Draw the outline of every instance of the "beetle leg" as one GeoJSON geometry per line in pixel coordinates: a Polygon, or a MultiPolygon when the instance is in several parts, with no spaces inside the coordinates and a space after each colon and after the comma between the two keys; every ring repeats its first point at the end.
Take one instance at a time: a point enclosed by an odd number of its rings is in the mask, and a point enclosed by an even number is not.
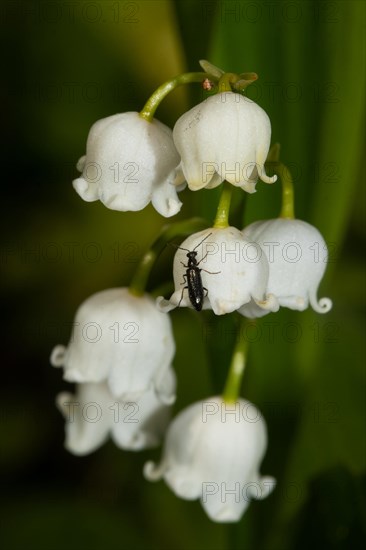
{"type": "Polygon", "coordinates": [[[205,256],[202,258],[201,259],[197,264],[197,267],[205,258],[206,260],[207,255],[208,257],[208,251],[205,256]]]}
{"type": "MultiPolygon", "coordinates": [[[[182,285],[187,283],[187,275],[185,274],[183,274],[184,281],[181,283],[179,284],[182,285]]],[[[189,287],[184,287],[187,288],[189,287]]]]}
{"type": "Polygon", "coordinates": [[[200,267],[201,271],[204,271],[210,274],[217,274],[221,273],[221,271],[219,272],[211,272],[202,268],[201,269],[200,267]]]}
{"type": "Polygon", "coordinates": [[[186,289],[188,289],[188,286],[184,286],[186,287],[183,287],[182,291],[181,298],[177,306],[178,307],[179,307],[182,301],[185,288],[186,289]]]}
{"type": "MultiPolygon", "coordinates": [[[[210,274],[217,274],[222,272],[211,272],[202,268],[201,269],[200,267],[201,271],[204,271],[210,274]]],[[[208,251],[205,256],[197,263],[197,267],[207,256],[208,254],[208,251]]]]}
{"type": "Polygon", "coordinates": [[[203,287],[203,290],[206,291],[205,298],[208,294],[208,292],[207,288],[203,287]]]}

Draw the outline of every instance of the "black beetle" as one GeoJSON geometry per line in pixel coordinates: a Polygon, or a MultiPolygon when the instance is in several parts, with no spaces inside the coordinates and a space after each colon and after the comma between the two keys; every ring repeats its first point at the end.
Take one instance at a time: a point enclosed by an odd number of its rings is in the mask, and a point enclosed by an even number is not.
{"type": "Polygon", "coordinates": [[[186,268],[186,272],[183,276],[184,282],[180,284],[187,284],[187,286],[183,286],[181,298],[178,304],[178,308],[183,298],[184,289],[188,289],[189,300],[196,311],[202,311],[203,301],[205,296],[204,292],[208,293],[207,289],[203,286],[201,276],[201,270],[211,274],[216,274],[221,272],[212,272],[199,268],[198,265],[207,257],[208,253],[198,262],[196,258],[197,254],[196,249],[213,233],[210,233],[199,243],[196,246],[192,251],[181,247],[176,247],[187,252],[188,265],[186,265],[182,262],[182,265],[186,268]]]}

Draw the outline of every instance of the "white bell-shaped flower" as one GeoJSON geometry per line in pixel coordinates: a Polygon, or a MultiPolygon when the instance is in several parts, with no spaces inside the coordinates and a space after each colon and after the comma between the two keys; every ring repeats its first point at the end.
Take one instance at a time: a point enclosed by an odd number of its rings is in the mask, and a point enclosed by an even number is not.
{"type": "Polygon", "coordinates": [[[151,462],[145,463],[144,474],[149,480],[153,481],[163,478],[176,495],[187,500],[194,500],[199,498],[207,514],[214,522],[234,522],[240,519],[247,507],[251,498],[263,499],[274,489],[275,481],[272,477],[260,477],[259,468],[267,447],[266,425],[259,411],[250,402],[240,399],[235,403],[226,404],[220,396],[212,398],[193,404],[179,414],[171,423],[166,434],[162,460],[159,466],[151,462]]]}
{"type": "MultiPolygon", "coordinates": [[[[270,220],[254,222],[243,230],[243,235],[246,240],[258,243],[266,254],[269,265],[269,275],[267,292],[275,295],[281,306],[295,310],[304,311],[310,304],[317,313],[326,313],[332,308],[332,301],[328,298],[317,299],[317,290],[326,269],[328,254],[327,246],[321,234],[316,228],[304,221],[295,219],[278,218],[270,220]]],[[[266,314],[265,310],[259,308],[252,302],[239,309],[240,313],[250,318],[260,317],[266,314]]]]}
{"type": "Polygon", "coordinates": [[[127,112],[107,117],[96,122],[90,130],[87,142],[86,155],[80,158],[77,165],[78,170],[82,172],[82,176],[73,181],[74,188],[83,199],[88,202],[99,200],[110,209],[122,211],[141,211],[151,201],[154,207],[162,216],[169,217],[174,215],[182,208],[174,184],[176,168],[180,159],[173,142],[171,129],[154,118],[151,123],[140,117],[137,112],[127,112]]]}
{"type": "Polygon", "coordinates": [[[225,180],[238,187],[250,193],[254,193],[258,177],[266,183],[276,182],[277,176],[270,177],[266,175],[264,166],[270,145],[271,127],[269,118],[263,109],[254,102],[238,93],[228,92],[222,92],[210,97],[181,116],[176,123],[173,130],[173,136],[176,147],[181,156],[181,167],[189,187],[192,190],[215,187],[225,180]]]}
{"type": "MultiPolygon", "coordinates": [[[[105,382],[78,384],[76,396],[66,392],[60,393],[57,397],[56,402],[66,421],[65,428],[66,435],[65,442],[65,448],[75,455],[84,455],[92,452],[101,446],[110,436],[118,447],[127,450],[138,450],[153,447],[159,444],[164,433],[170,418],[170,407],[160,402],[152,388],[143,394],[139,400],[129,402],[117,400],[105,382]]],[[[166,374],[166,384],[170,394],[174,394],[176,383],[174,370],[169,369],[166,374]]]]}
{"type": "Polygon", "coordinates": [[[258,244],[247,241],[239,230],[234,227],[226,228],[211,228],[194,234],[188,237],[177,251],[174,260],[173,271],[175,290],[170,299],[158,298],[157,305],[161,311],[167,312],[178,306],[194,307],[198,311],[202,309],[212,309],[216,315],[231,313],[252,300],[261,308],[271,311],[277,311],[279,306],[274,296],[265,296],[268,279],[268,263],[265,255],[258,244]],[[202,301],[187,271],[190,259],[187,251],[195,251],[197,264],[198,274],[202,282],[202,301]]]}
{"type": "Polygon", "coordinates": [[[143,393],[153,389],[160,400],[166,404],[174,401],[175,395],[171,391],[171,385],[166,383],[166,376],[175,352],[175,346],[169,317],[158,311],[152,298],[146,294],[140,297],[132,295],[126,287],[105,290],[93,295],[81,304],[76,314],[71,338],[68,347],[56,346],[51,355],[51,365],[64,368],[64,379],[71,382],[83,383],[88,382],[98,383],[106,381],[111,392],[118,399],[132,401],[140,398],[143,393]]]}

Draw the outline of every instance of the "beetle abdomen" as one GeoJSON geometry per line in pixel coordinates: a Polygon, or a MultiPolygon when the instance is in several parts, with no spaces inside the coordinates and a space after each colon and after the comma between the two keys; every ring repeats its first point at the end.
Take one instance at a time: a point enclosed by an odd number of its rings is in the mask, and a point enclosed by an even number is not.
{"type": "Polygon", "coordinates": [[[201,276],[200,272],[201,270],[197,267],[187,269],[187,282],[189,298],[192,305],[196,311],[201,311],[203,303],[204,294],[201,276]]]}

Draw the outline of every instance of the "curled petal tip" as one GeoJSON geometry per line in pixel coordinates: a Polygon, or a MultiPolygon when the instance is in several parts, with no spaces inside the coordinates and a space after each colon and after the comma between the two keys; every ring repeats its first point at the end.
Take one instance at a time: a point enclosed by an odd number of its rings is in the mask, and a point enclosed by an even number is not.
{"type": "Polygon", "coordinates": [[[146,437],[146,434],[140,432],[133,435],[126,445],[126,449],[129,449],[137,451],[145,448],[157,446],[158,442],[155,438],[150,438],[150,439],[146,437]]]}
{"type": "Polygon", "coordinates": [[[159,211],[157,207],[156,209],[159,213],[165,217],[171,217],[177,214],[180,210],[183,204],[179,199],[169,198],[166,203],[164,210],[164,212],[159,211]]]}
{"type": "Polygon", "coordinates": [[[50,362],[52,366],[56,367],[60,367],[63,366],[65,358],[66,347],[62,345],[57,345],[52,351],[50,358],[50,362]]]}
{"type": "Polygon", "coordinates": [[[280,306],[279,302],[277,298],[274,294],[268,294],[265,299],[266,300],[260,301],[254,300],[257,305],[262,309],[272,312],[276,312],[278,311],[280,306]]]}
{"type": "Polygon", "coordinates": [[[65,370],[63,375],[63,379],[69,382],[82,383],[88,381],[93,381],[94,383],[94,380],[85,380],[85,375],[84,375],[76,368],[70,368],[66,370],[65,370]]]}
{"type": "Polygon", "coordinates": [[[168,300],[167,300],[162,296],[160,296],[156,298],[156,305],[157,309],[163,313],[167,313],[176,307],[177,306],[173,304],[168,300]]]}
{"type": "Polygon", "coordinates": [[[184,175],[182,169],[181,163],[180,163],[171,175],[171,182],[177,189],[177,191],[183,190],[186,186],[186,183],[184,175]]]}
{"type": "Polygon", "coordinates": [[[168,209],[171,215],[178,213],[181,208],[183,203],[177,198],[178,199],[172,198],[171,197],[168,201],[168,209]]]}
{"type": "Polygon", "coordinates": [[[74,179],[72,183],[74,188],[80,196],[83,196],[87,191],[89,186],[88,185],[87,181],[83,178],[79,177],[81,178],[74,179]]]}
{"type": "Polygon", "coordinates": [[[57,395],[55,401],[56,405],[59,410],[64,416],[66,419],[70,412],[68,406],[72,400],[73,399],[73,395],[67,392],[62,392],[57,395]]]}
{"type": "Polygon", "coordinates": [[[82,156],[82,158],[81,156],[76,165],[76,168],[79,172],[83,172],[85,165],[86,159],[86,155],[82,156]]]}
{"type": "Polygon", "coordinates": [[[176,400],[176,395],[174,394],[170,394],[164,393],[164,391],[157,389],[156,388],[156,392],[157,396],[159,399],[163,404],[168,406],[173,404],[176,400]]]}
{"type": "Polygon", "coordinates": [[[154,462],[150,461],[146,463],[145,464],[143,468],[143,474],[146,479],[150,481],[157,481],[161,479],[163,475],[163,467],[161,466],[157,466],[154,462]]]}
{"type": "Polygon", "coordinates": [[[102,201],[103,197],[101,197],[102,202],[109,208],[112,209],[122,211],[128,209],[129,209],[129,205],[126,206],[125,202],[123,197],[117,194],[108,197],[103,200],[102,201]]]}
{"type": "Polygon", "coordinates": [[[187,184],[189,189],[192,191],[196,191],[200,190],[206,186],[205,184],[199,181],[193,180],[188,181],[187,179],[187,184]]]}
{"type": "Polygon", "coordinates": [[[269,176],[268,176],[264,173],[263,172],[260,176],[260,179],[264,182],[268,184],[271,184],[276,182],[277,180],[277,175],[269,176]]]}
{"type": "Polygon", "coordinates": [[[247,181],[241,186],[243,190],[250,194],[254,194],[256,191],[256,181],[247,181]]]}
{"type": "Polygon", "coordinates": [[[276,312],[279,310],[280,306],[279,302],[277,298],[274,294],[268,294],[265,301],[263,305],[264,309],[269,310],[272,312],[276,312]]]}
{"type": "Polygon", "coordinates": [[[81,177],[73,180],[72,184],[75,190],[83,200],[87,202],[91,202],[95,201],[99,199],[98,193],[89,184],[84,178],[81,177]]]}
{"type": "Polygon", "coordinates": [[[260,479],[258,484],[254,484],[251,488],[251,493],[253,498],[257,500],[262,500],[268,497],[272,493],[276,486],[276,479],[270,476],[265,476],[260,479]]]}
{"type": "Polygon", "coordinates": [[[241,517],[245,512],[249,504],[249,499],[243,502],[238,505],[231,505],[227,502],[221,503],[221,507],[218,508],[217,505],[212,510],[210,505],[209,507],[209,502],[202,504],[208,516],[213,522],[222,523],[232,523],[240,521],[241,517]]]}
{"type": "Polygon", "coordinates": [[[310,298],[310,303],[312,307],[317,313],[321,313],[323,314],[329,312],[331,309],[333,304],[331,299],[326,297],[322,298],[317,303],[316,297],[312,296],[310,298]]]}
{"type": "Polygon", "coordinates": [[[182,207],[182,203],[179,199],[177,194],[177,190],[172,183],[167,182],[164,186],[160,186],[158,190],[152,194],[152,199],[151,199],[153,207],[157,210],[158,213],[167,218],[171,217],[178,213],[182,207]]]}

